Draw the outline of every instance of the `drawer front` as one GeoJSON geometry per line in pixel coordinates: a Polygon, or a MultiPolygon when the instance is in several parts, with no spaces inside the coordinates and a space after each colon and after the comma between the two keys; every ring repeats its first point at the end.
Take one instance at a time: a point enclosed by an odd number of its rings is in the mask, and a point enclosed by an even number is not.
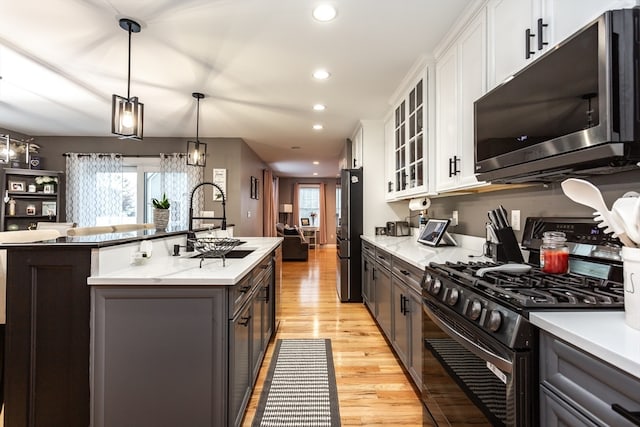
{"type": "Polygon", "coordinates": [[[230,319],[233,319],[237,312],[248,298],[251,292],[252,284],[252,274],[250,273],[243,278],[235,285],[229,288],[229,315],[230,319]]]}
{"type": "Polygon", "coordinates": [[[402,280],[409,286],[419,293],[421,292],[421,282],[425,271],[396,257],[394,257],[392,261],[392,273],[402,280]]]}
{"type": "Polygon", "coordinates": [[[392,255],[387,252],[378,248],[375,248],[375,261],[384,267],[389,270],[391,269],[391,263],[392,255]]]}
{"type": "Polygon", "coordinates": [[[640,380],[564,342],[549,334],[541,332],[541,346],[540,377],[542,384],[569,402],[581,412],[599,424],[621,426],[635,426],[612,408],[615,403],[630,412],[640,412],[640,380]]]}
{"type": "Polygon", "coordinates": [[[362,251],[363,255],[370,255],[373,259],[375,256],[375,247],[370,243],[363,240],[362,241],[362,251]]]}

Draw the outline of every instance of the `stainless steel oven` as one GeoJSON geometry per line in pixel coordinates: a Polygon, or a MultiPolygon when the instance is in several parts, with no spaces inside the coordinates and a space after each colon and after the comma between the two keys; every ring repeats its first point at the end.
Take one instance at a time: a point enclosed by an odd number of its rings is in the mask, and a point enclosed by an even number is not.
{"type": "MultiPolygon", "coordinates": [[[[440,426],[472,425],[502,426],[537,426],[537,386],[532,382],[537,381],[537,371],[534,365],[537,358],[534,352],[537,347],[532,341],[533,337],[529,335],[527,348],[514,349],[487,335],[472,325],[466,325],[466,321],[427,291],[423,296],[423,393],[427,422],[431,421],[440,426]]],[[[491,322],[487,316],[486,322],[491,322]]]]}

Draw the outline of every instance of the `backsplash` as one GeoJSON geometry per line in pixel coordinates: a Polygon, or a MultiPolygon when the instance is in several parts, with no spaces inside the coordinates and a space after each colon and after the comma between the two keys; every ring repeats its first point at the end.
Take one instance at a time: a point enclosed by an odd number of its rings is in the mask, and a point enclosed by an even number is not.
{"type": "MultiPolygon", "coordinates": [[[[451,214],[456,209],[459,213],[459,224],[454,227],[450,226],[450,232],[485,237],[485,224],[488,220],[486,211],[493,209],[502,204],[508,212],[509,219],[512,210],[520,210],[521,222],[522,227],[527,217],[536,216],[566,216],[591,217],[593,212],[591,208],[576,203],[565,196],[559,182],[547,184],[534,184],[530,187],[524,188],[458,196],[433,198],[431,206],[428,211],[428,216],[432,218],[451,218],[451,214]]],[[[617,174],[583,178],[599,187],[609,208],[616,199],[629,191],[640,191],[640,168],[639,170],[617,174]]],[[[417,226],[418,217],[414,216],[411,220],[412,226],[417,226]]],[[[520,242],[522,230],[514,232],[520,242]]],[[[412,216],[417,213],[411,212],[412,216]]]]}

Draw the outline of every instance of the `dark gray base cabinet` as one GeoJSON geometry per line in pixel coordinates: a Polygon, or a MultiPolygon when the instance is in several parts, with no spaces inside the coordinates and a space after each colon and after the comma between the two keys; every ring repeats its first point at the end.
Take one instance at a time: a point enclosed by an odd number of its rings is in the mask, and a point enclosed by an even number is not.
{"type": "Polygon", "coordinates": [[[545,332],[540,332],[540,377],[541,383],[540,392],[541,422],[543,426],[609,426],[628,427],[640,425],[640,380],[573,346],[545,332]],[[631,418],[635,417],[633,422],[612,408],[615,404],[622,411],[629,411],[631,418]]]}
{"type": "Polygon", "coordinates": [[[418,388],[422,389],[422,300],[420,290],[423,273],[421,269],[393,256],[389,253],[374,246],[363,240],[362,276],[363,280],[363,295],[365,303],[400,360],[418,388]]]}
{"type": "Polygon", "coordinates": [[[155,426],[206,426],[239,425],[268,344],[275,329],[275,273],[279,264],[273,265],[273,255],[268,256],[236,286],[159,287],[143,286],[87,286],[87,279],[91,273],[93,246],[38,245],[7,248],[7,316],[4,367],[4,427],[20,427],[155,426]]]}

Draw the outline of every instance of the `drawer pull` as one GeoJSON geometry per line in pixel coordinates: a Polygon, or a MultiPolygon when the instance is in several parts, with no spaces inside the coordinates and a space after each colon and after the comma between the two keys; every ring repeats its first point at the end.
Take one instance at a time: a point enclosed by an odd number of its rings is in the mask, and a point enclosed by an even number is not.
{"type": "Polygon", "coordinates": [[[248,317],[241,317],[241,318],[238,322],[238,324],[245,327],[248,326],[249,322],[251,318],[251,316],[246,316],[248,317]]]}
{"type": "Polygon", "coordinates": [[[410,272],[409,272],[405,270],[400,270],[401,273],[406,276],[410,276],[410,272]]]}
{"type": "Polygon", "coordinates": [[[640,426],[640,411],[634,412],[630,411],[618,404],[615,403],[611,405],[612,409],[619,414],[629,421],[638,426],[640,426]]]}
{"type": "Polygon", "coordinates": [[[239,288],[239,292],[241,293],[245,293],[248,292],[251,288],[251,286],[242,286],[239,288]]]}

